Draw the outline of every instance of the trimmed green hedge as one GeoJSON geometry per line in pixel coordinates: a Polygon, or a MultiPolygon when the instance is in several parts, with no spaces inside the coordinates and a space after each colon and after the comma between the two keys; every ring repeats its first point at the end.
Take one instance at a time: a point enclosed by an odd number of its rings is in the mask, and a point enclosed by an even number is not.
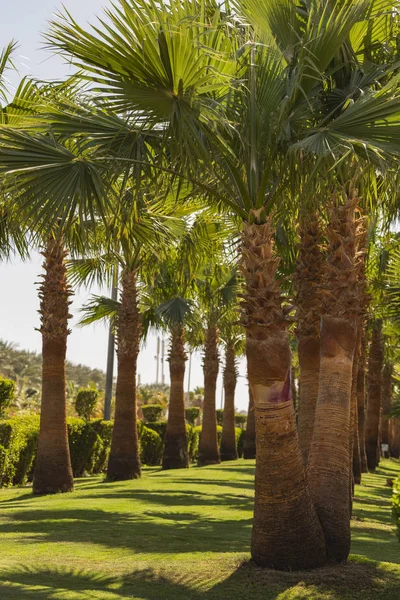
{"type": "Polygon", "coordinates": [[[392,507],[392,512],[393,518],[395,522],[397,530],[397,535],[400,542],[400,475],[395,481],[393,486],[392,507]]]}
{"type": "MultiPolygon", "coordinates": [[[[39,419],[37,415],[16,417],[6,420],[0,421],[0,487],[5,487],[13,485],[22,485],[32,480],[33,470],[37,447],[39,428],[39,419]]],[[[75,477],[103,473],[106,468],[111,442],[113,422],[97,419],[89,422],[80,418],[70,417],[67,422],[72,468],[75,477]]],[[[157,466],[161,464],[164,440],[166,428],[166,422],[149,423],[145,425],[140,421],[138,426],[141,460],[144,465],[157,466]]],[[[190,461],[196,462],[198,455],[201,427],[194,427],[186,425],[188,440],[188,449],[190,461]]],[[[236,438],[239,456],[242,452],[244,431],[236,427],[236,438]]],[[[221,442],[222,427],[218,426],[218,441],[221,442]]]]}
{"type": "Polygon", "coordinates": [[[16,417],[6,420],[0,421],[0,487],[7,487],[13,485],[23,485],[30,477],[37,448],[37,444],[39,427],[39,416],[30,416],[16,417]]]}

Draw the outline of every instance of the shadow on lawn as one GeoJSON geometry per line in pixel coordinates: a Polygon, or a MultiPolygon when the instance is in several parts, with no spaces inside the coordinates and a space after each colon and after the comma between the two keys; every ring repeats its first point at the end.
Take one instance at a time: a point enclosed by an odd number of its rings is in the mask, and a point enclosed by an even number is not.
{"type": "MultiPolygon", "coordinates": [[[[345,565],[325,568],[310,572],[288,573],[260,569],[249,563],[240,566],[226,579],[205,590],[199,587],[199,573],[192,575],[180,575],[173,579],[161,571],[157,572],[151,569],[140,570],[118,577],[109,577],[91,572],[66,569],[37,570],[33,569],[19,569],[5,573],[0,578],[0,596],[8,600],[54,600],[72,591],[76,599],[105,597],[110,600],[136,597],[142,600],[269,600],[291,598],[307,598],[315,600],[322,598],[374,599],[397,600],[400,583],[400,575],[381,569],[376,563],[370,562],[357,563],[353,561],[345,565]]],[[[202,584],[207,583],[207,571],[202,576],[202,584]]]]}
{"type": "Polygon", "coordinates": [[[109,512],[95,509],[47,510],[26,510],[19,512],[13,512],[9,516],[12,521],[0,524],[0,533],[22,533],[26,535],[26,543],[38,541],[60,543],[70,542],[99,544],[105,547],[127,548],[135,552],[150,553],[220,552],[249,552],[252,519],[216,520],[204,518],[197,513],[180,513],[175,514],[171,511],[159,511],[136,514],[109,512]]]}

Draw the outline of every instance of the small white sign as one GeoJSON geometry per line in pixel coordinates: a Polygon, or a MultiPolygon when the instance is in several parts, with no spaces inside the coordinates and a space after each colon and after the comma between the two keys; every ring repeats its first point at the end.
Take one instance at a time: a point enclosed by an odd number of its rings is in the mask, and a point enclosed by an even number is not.
{"type": "Polygon", "coordinates": [[[383,444],[382,442],[381,446],[382,452],[388,452],[389,450],[389,445],[387,444],[383,444]]]}

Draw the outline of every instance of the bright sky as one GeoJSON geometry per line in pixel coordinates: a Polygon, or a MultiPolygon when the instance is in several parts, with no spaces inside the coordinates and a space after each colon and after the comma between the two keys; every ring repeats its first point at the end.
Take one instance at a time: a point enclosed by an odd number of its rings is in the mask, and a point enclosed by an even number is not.
{"type": "MultiPolygon", "coordinates": [[[[58,56],[53,56],[42,48],[41,33],[45,32],[52,15],[64,6],[80,24],[94,21],[93,15],[100,15],[103,7],[108,5],[106,0],[6,0],[0,0],[1,7],[0,30],[0,49],[8,44],[12,38],[20,42],[15,58],[20,76],[10,73],[10,86],[16,86],[20,78],[25,75],[43,79],[58,79],[69,73],[69,66],[58,56]]],[[[39,325],[37,286],[35,283],[40,282],[41,264],[41,255],[35,254],[29,262],[15,261],[11,264],[0,264],[0,277],[2,293],[0,299],[0,339],[16,342],[21,349],[41,351],[41,337],[37,329],[39,325]]],[[[98,293],[98,289],[80,291],[75,294],[72,310],[74,317],[72,321],[72,332],[68,341],[68,358],[71,362],[84,364],[96,368],[105,369],[107,348],[107,330],[103,324],[81,328],[75,326],[79,309],[89,296],[91,292],[98,293]]],[[[150,383],[155,381],[156,334],[149,339],[139,358],[138,370],[142,383],[150,383]]],[[[248,402],[248,391],[246,383],[244,361],[241,361],[239,379],[236,397],[236,407],[240,410],[246,410],[248,402]]],[[[193,355],[190,388],[203,385],[201,355],[193,355]]],[[[221,404],[222,377],[220,373],[217,394],[217,407],[221,404]]],[[[166,382],[169,383],[167,363],[165,367],[166,382]]]]}

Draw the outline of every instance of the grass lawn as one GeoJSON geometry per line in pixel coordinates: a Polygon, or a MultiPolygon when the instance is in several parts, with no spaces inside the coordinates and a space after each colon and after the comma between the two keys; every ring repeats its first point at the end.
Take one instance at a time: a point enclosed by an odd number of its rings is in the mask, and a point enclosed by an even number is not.
{"type": "Polygon", "coordinates": [[[391,523],[390,502],[391,490],[385,486],[386,479],[400,473],[400,461],[384,461],[375,475],[364,476],[362,486],[357,486],[353,525],[352,557],[347,565],[325,568],[314,572],[286,573],[257,569],[249,563],[253,494],[254,461],[238,461],[208,468],[163,472],[158,469],[145,469],[142,480],[122,483],[106,484],[99,478],[82,479],[77,482],[76,493],[49,497],[31,497],[29,488],[0,490],[0,600],[104,599],[171,600],[302,600],[306,599],[337,600],[400,600],[400,546],[391,523]]]}

